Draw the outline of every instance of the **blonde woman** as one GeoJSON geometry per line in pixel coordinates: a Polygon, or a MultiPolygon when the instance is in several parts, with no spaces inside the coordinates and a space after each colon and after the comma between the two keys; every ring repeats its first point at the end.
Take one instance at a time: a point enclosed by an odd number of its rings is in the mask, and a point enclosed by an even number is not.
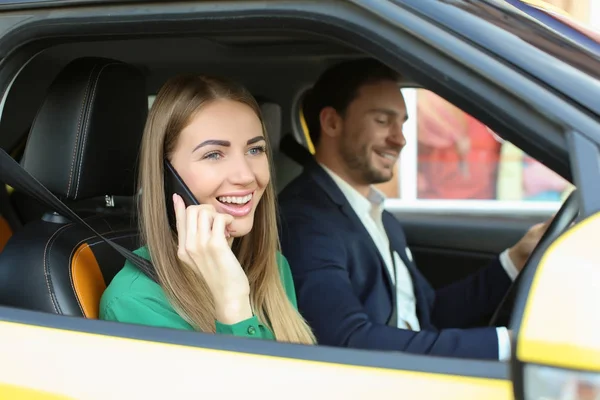
{"type": "Polygon", "coordinates": [[[144,246],[134,252],[151,261],[155,270],[155,281],[128,261],[102,295],[99,318],[122,322],[309,344],[314,342],[314,335],[297,311],[295,291],[288,263],[279,251],[274,190],[270,178],[269,145],[258,105],[249,92],[242,87],[221,78],[185,75],[171,79],[161,88],[150,110],[142,142],[139,173],[139,187],[143,190],[140,202],[140,226],[144,246]],[[173,228],[169,221],[167,206],[169,193],[165,193],[163,162],[169,161],[201,205],[186,206],[180,196],[172,195],[176,222],[173,228]]]}

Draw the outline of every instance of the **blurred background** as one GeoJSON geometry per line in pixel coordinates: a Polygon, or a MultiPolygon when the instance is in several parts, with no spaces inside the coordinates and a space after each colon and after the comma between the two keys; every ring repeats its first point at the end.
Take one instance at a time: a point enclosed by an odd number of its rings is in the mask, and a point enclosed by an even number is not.
{"type": "MultiPolygon", "coordinates": [[[[515,208],[515,201],[527,208],[538,205],[544,208],[558,204],[573,189],[569,183],[509,143],[503,141],[482,123],[429,91],[422,89],[403,89],[406,100],[410,118],[405,127],[407,142],[395,175],[397,179],[378,186],[395,204],[424,200],[446,200],[445,205],[464,206],[471,205],[464,200],[480,200],[492,208],[509,203],[515,208]]],[[[589,49],[600,52],[594,47],[600,43],[600,0],[504,0],[547,25],[554,26],[563,34],[576,37],[578,42],[589,42],[589,49]]]]}

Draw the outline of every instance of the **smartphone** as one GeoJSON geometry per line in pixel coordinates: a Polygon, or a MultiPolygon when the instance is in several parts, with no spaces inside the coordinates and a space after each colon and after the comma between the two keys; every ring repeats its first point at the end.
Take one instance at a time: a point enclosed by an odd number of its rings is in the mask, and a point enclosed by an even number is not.
{"type": "Polygon", "coordinates": [[[168,218],[172,229],[176,230],[176,220],[173,201],[172,197],[174,193],[178,194],[183,200],[187,208],[189,205],[198,205],[200,204],[187,186],[171,164],[166,158],[164,161],[164,176],[165,196],[168,218]]]}

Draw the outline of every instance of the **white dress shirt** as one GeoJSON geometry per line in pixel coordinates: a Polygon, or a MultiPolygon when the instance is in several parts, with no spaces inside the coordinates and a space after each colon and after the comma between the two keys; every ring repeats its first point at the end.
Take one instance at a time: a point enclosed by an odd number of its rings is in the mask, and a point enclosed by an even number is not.
{"type": "MultiPolygon", "coordinates": [[[[333,180],[342,192],[370,235],[377,247],[384,261],[389,274],[396,289],[397,328],[415,330],[420,331],[420,325],[416,313],[416,303],[414,292],[413,283],[408,269],[395,250],[391,255],[389,241],[382,222],[383,204],[386,196],[375,188],[371,187],[368,196],[364,196],[331,170],[320,164],[333,180]]],[[[510,340],[507,329],[503,327],[497,327],[499,360],[506,360],[510,358],[511,348],[510,340]]],[[[500,263],[512,281],[517,277],[518,271],[508,255],[508,248],[500,254],[500,263]]],[[[412,261],[412,254],[407,246],[405,250],[408,259],[412,261]]]]}

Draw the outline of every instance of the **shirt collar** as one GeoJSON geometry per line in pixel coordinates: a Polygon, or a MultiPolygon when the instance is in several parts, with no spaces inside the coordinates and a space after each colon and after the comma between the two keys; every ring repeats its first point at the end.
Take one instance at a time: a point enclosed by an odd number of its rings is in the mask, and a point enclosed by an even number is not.
{"type": "Polygon", "coordinates": [[[328,174],[333,180],[342,192],[353,209],[358,213],[371,213],[372,209],[375,207],[381,208],[385,200],[385,195],[380,191],[374,187],[370,186],[368,195],[365,197],[337,174],[322,164],[318,163],[328,174]]]}

